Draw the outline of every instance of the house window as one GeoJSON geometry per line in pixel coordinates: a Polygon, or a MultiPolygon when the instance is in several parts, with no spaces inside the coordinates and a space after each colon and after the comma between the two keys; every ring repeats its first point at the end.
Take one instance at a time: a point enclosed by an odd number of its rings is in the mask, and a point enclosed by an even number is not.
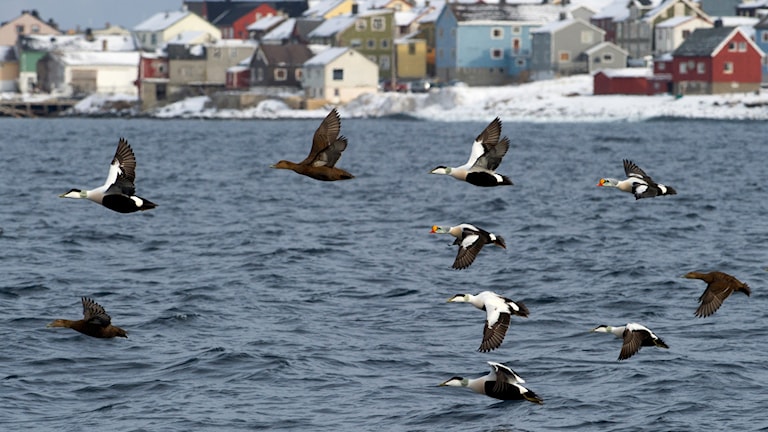
{"type": "Polygon", "coordinates": [[[351,39],[350,42],[350,47],[354,48],[358,48],[362,46],[362,42],[361,39],[355,38],[357,39],[351,39]]]}
{"type": "Polygon", "coordinates": [[[697,73],[700,74],[704,74],[705,72],[705,64],[704,62],[701,62],[697,63],[697,73]]]}
{"type": "Polygon", "coordinates": [[[682,74],[686,74],[687,72],[687,63],[685,62],[681,62],[679,65],[679,72],[682,74]]]}
{"type": "Polygon", "coordinates": [[[157,34],[153,33],[152,33],[150,37],[150,42],[152,45],[156,45],[157,43],[157,34]]]}
{"type": "Polygon", "coordinates": [[[502,39],[504,35],[503,32],[503,28],[499,27],[495,27],[491,28],[491,39],[502,39]]]}
{"type": "Polygon", "coordinates": [[[31,32],[34,34],[36,34],[40,32],[40,28],[39,25],[35,24],[34,23],[31,27],[31,32]]]}
{"type": "Polygon", "coordinates": [[[256,81],[259,82],[263,82],[264,80],[264,69],[262,68],[258,68],[256,71],[256,81]]]}
{"type": "Polygon", "coordinates": [[[736,51],[736,43],[734,42],[730,42],[728,45],[728,50],[729,52],[733,52],[736,51]]]}
{"type": "Polygon", "coordinates": [[[666,68],[666,63],[664,62],[659,62],[657,63],[658,67],[659,72],[660,71],[664,71],[666,68]]]}
{"type": "Polygon", "coordinates": [[[761,32],[761,41],[764,42],[768,42],[768,31],[765,31],[761,32]]]}
{"type": "Polygon", "coordinates": [[[614,59],[612,54],[610,53],[606,53],[602,55],[602,60],[607,63],[612,63],[614,59]]]}
{"type": "Polygon", "coordinates": [[[164,74],[167,72],[166,65],[165,63],[161,63],[157,65],[156,69],[158,74],[164,74]]]}
{"type": "Polygon", "coordinates": [[[373,17],[371,21],[371,26],[372,30],[377,31],[384,31],[385,29],[385,21],[383,17],[373,17]]]}
{"type": "Polygon", "coordinates": [[[682,39],[684,40],[686,39],[690,36],[691,32],[690,30],[683,30],[682,33],[682,39]]]}
{"type": "Polygon", "coordinates": [[[570,53],[566,51],[560,51],[558,55],[559,61],[562,62],[570,62],[570,53]]]}
{"type": "Polygon", "coordinates": [[[332,74],[332,79],[335,81],[342,81],[344,78],[344,70],[342,69],[333,69],[332,74]]]}
{"type": "Polygon", "coordinates": [[[24,25],[17,25],[16,28],[17,33],[19,34],[23,34],[24,32],[24,25]]]}
{"type": "Polygon", "coordinates": [[[381,39],[380,41],[380,45],[382,49],[386,49],[389,48],[389,40],[387,39],[381,39]]]}
{"type": "Polygon", "coordinates": [[[366,20],[361,19],[357,19],[355,25],[355,29],[358,31],[362,31],[366,30],[367,24],[366,20]]]}
{"type": "Polygon", "coordinates": [[[370,39],[368,40],[367,41],[367,45],[366,45],[368,49],[374,49],[376,46],[376,40],[374,39],[370,39]]]}
{"type": "Polygon", "coordinates": [[[274,71],[274,77],[275,81],[286,81],[287,79],[287,69],[285,68],[275,68],[274,71]]]}
{"type": "Polygon", "coordinates": [[[496,60],[504,58],[503,57],[503,50],[501,49],[491,49],[490,54],[492,59],[496,60]]]}
{"type": "Polygon", "coordinates": [[[517,35],[521,33],[521,27],[517,26],[513,26],[512,29],[512,33],[517,35]]]}
{"type": "Polygon", "coordinates": [[[746,42],[739,42],[738,45],[738,51],[741,52],[746,52],[747,48],[746,50],[747,45],[746,42]]]}
{"type": "Polygon", "coordinates": [[[581,43],[586,44],[591,44],[593,41],[593,33],[589,31],[582,31],[581,34],[581,43]]]}
{"type": "Polygon", "coordinates": [[[379,63],[380,69],[385,70],[389,70],[391,67],[390,57],[386,55],[384,55],[379,58],[379,63]]]}
{"type": "Polygon", "coordinates": [[[723,71],[726,74],[732,74],[734,70],[733,63],[731,62],[725,62],[723,66],[724,66],[723,71]]]}
{"type": "Polygon", "coordinates": [[[520,38],[513,38],[512,43],[513,52],[516,54],[519,53],[521,46],[521,42],[520,38]]]}
{"type": "Polygon", "coordinates": [[[526,63],[525,59],[521,58],[517,58],[515,61],[516,66],[522,68],[526,67],[526,63]]]}
{"type": "Polygon", "coordinates": [[[155,91],[155,97],[157,101],[162,101],[166,100],[167,97],[167,93],[166,84],[162,84],[158,83],[156,86],[155,91]]]}
{"type": "Polygon", "coordinates": [[[415,43],[410,42],[408,45],[408,54],[411,55],[415,55],[416,53],[416,48],[415,43]]]}
{"type": "Polygon", "coordinates": [[[295,79],[297,82],[301,82],[303,78],[303,71],[301,68],[297,68],[296,70],[295,68],[294,75],[295,79]]]}

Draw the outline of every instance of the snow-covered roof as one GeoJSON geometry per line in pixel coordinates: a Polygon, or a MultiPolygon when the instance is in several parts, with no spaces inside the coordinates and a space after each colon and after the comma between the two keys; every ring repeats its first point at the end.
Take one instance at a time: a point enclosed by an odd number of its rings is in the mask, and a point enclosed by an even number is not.
{"type": "Polygon", "coordinates": [[[430,4],[431,11],[424,15],[419,19],[419,23],[425,23],[436,22],[440,14],[444,8],[446,2],[443,0],[437,0],[435,1],[431,1],[430,4]]]}
{"type": "Polygon", "coordinates": [[[262,18],[247,26],[247,30],[256,31],[266,31],[280,23],[284,21],[287,17],[280,15],[274,15],[262,18]]]}
{"type": "Polygon", "coordinates": [[[227,68],[226,72],[236,73],[243,72],[249,70],[249,67],[247,66],[238,65],[227,68]]]}
{"type": "Polygon", "coordinates": [[[304,65],[325,65],[349,51],[353,50],[348,47],[333,47],[325,50],[321,52],[305,62],[304,65]]]}
{"type": "Polygon", "coordinates": [[[23,37],[23,43],[28,49],[40,51],[50,51],[54,50],[65,51],[101,51],[106,49],[106,51],[134,51],[138,49],[134,39],[131,35],[93,35],[93,41],[87,40],[85,34],[79,34],[75,35],[28,35],[23,37]]]}
{"type": "Polygon", "coordinates": [[[649,78],[653,76],[653,70],[649,68],[641,67],[643,68],[631,68],[609,69],[602,69],[597,71],[596,73],[602,73],[607,76],[612,78],[621,77],[626,77],[630,78],[641,77],[649,78]]]}
{"type": "Polygon", "coordinates": [[[594,53],[607,47],[611,47],[627,55],[628,55],[628,51],[617,45],[609,41],[605,41],[595,45],[584,51],[588,56],[594,53]]]}
{"type": "Polygon", "coordinates": [[[166,29],[177,22],[191,14],[189,11],[167,11],[163,12],[159,12],[138,24],[132,29],[135,31],[147,31],[151,32],[160,31],[166,29]]]}
{"type": "Polygon", "coordinates": [[[592,19],[610,19],[614,21],[620,21],[625,19],[629,17],[628,0],[613,0],[613,2],[606,6],[600,9],[596,14],[592,16],[592,19]]]}
{"type": "Polygon", "coordinates": [[[337,34],[337,33],[346,29],[353,25],[357,18],[353,16],[344,16],[340,15],[326,20],[307,35],[310,37],[329,37],[337,34]]]}
{"type": "Polygon", "coordinates": [[[757,17],[737,16],[724,16],[719,18],[722,22],[723,26],[728,27],[754,27],[761,19],[757,17]]]}
{"type": "Polygon", "coordinates": [[[571,25],[577,21],[574,19],[567,19],[565,20],[560,20],[547,23],[531,31],[531,33],[554,33],[571,25]]]}
{"type": "Polygon", "coordinates": [[[331,11],[335,8],[342,4],[345,0],[321,0],[306,10],[301,14],[304,16],[323,16],[331,11]]]}
{"type": "Polygon", "coordinates": [[[499,22],[512,22],[545,23],[556,21],[559,17],[562,9],[559,5],[547,4],[515,4],[501,3],[497,4],[477,3],[468,4],[456,3],[449,3],[445,6],[449,8],[460,25],[471,25],[478,22],[490,23],[499,22]]]}
{"type": "Polygon", "coordinates": [[[399,12],[395,12],[394,16],[395,20],[395,24],[398,26],[407,26],[414,22],[418,17],[418,13],[417,13],[412,10],[411,11],[399,12]]]}
{"type": "Polygon", "coordinates": [[[262,39],[264,41],[280,41],[288,39],[292,36],[296,23],[296,18],[289,18],[284,21],[276,27],[263,36],[262,39]]]}
{"type": "Polygon", "coordinates": [[[140,56],[140,52],[112,52],[90,51],[68,51],[66,52],[52,52],[49,55],[59,58],[63,64],[71,66],[138,66],[140,56]]]}

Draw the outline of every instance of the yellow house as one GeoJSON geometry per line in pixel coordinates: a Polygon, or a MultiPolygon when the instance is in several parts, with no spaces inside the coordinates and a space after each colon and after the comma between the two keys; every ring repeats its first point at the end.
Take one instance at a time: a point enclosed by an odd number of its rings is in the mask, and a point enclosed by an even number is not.
{"type": "Polygon", "coordinates": [[[180,34],[186,32],[203,32],[210,36],[209,40],[219,40],[222,38],[220,30],[201,17],[194,13],[187,10],[175,11],[161,12],[154,15],[134,27],[133,32],[141,50],[148,51],[154,51],[158,48],[163,46],[169,41],[175,38],[180,34]]]}
{"type": "Polygon", "coordinates": [[[413,38],[402,38],[395,41],[396,48],[397,74],[398,78],[405,79],[414,79],[427,77],[427,47],[426,40],[413,38]]]}
{"type": "Polygon", "coordinates": [[[357,2],[354,0],[321,0],[313,6],[304,11],[302,15],[305,17],[322,18],[326,20],[341,15],[348,15],[353,13],[353,5],[355,5],[355,12],[357,12],[357,2]]]}

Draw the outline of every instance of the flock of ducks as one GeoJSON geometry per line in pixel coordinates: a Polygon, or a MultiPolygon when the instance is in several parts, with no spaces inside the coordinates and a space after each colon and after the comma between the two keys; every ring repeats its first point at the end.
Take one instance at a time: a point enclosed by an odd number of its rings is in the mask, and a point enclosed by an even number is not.
{"type": "MultiPolygon", "coordinates": [[[[104,185],[91,190],[72,189],[59,197],[90,200],[116,212],[125,213],[148,210],[158,207],[153,202],[135,195],[135,178],[136,160],[132,149],[126,140],[121,137],[104,185]]],[[[438,166],[429,172],[433,174],[446,175],[479,187],[512,186],[511,178],[495,172],[509,148],[509,138],[501,136],[502,122],[497,116],[474,141],[468,161],[459,167],[438,166]]],[[[270,167],[278,169],[287,169],[316,180],[327,181],[347,180],[354,178],[352,174],[335,166],[348,144],[347,138],[340,136],[341,124],[339,113],[334,107],[314,133],[310,154],[298,164],[283,159],[270,167]]],[[[513,315],[526,319],[530,312],[523,302],[509,299],[491,291],[484,291],[477,294],[458,294],[448,299],[450,303],[462,302],[470,304],[486,312],[482,341],[478,350],[485,353],[499,348],[504,340],[513,315]]],[[[477,378],[452,377],[439,386],[466,387],[478,393],[502,400],[527,400],[541,405],[544,401],[532,391],[521,385],[526,382],[509,367],[489,360],[490,374],[477,378]]],[[[468,269],[472,264],[485,244],[492,244],[506,249],[505,239],[467,222],[454,226],[432,226],[431,233],[452,235],[459,250],[452,266],[456,270],[468,269]]],[[[699,279],[707,283],[707,288],[699,298],[699,306],[695,313],[696,317],[708,317],[718,310],[725,299],[735,292],[741,292],[748,296],[752,293],[747,284],[726,273],[714,271],[709,273],[689,272],[684,277],[690,279],[699,279]]],[[[65,327],[96,338],[128,337],[126,331],[111,324],[111,319],[102,306],[89,298],[82,297],[83,319],[74,321],[57,319],[46,327],[65,327]]],[[[624,159],[623,164],[627,179],[600,178],[599,187],[614,187],[639,199],[676,194],[675,188],[656,182],[632,161],[624,159]]],[[[644,346],[670,348],[665,342],[646,326],[636,323],[628,323],[622,326],[599,325],[590,332],[611,333],[623,340],[618,360],[625,360],[633,356],[644,346]]]]}

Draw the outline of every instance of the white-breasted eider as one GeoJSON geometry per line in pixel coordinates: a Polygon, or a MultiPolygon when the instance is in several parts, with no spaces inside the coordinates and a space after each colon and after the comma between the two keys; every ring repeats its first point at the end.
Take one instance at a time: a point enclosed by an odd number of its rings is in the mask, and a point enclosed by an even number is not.
{"type": "Polygon", "coordinates": [[[456,167],[439,166],[430,171],[431,174],[439,174],[448,175],[476,186],[487,187],[506,185],[514,185],[508,177],[495,172],[509,148],[509,141],[507,137],[500,138],[502,122],[497,116],[474,141],[469,158],[466,164],[456,167]]]}
{"type": "Polygon", "coordinates": [[[596,332],[613,333],[616,337],[624,339],[618,359],[623,360],[628,359],[639,351],[642,346],[654,346],[667,349],[669,346],[649,329],[641,324],[633,323],[629,323],[624,326],[613,326],[601,325],[591,330],[591,332],[596,332]]]}
{"type": "Polygon", "coordinates": [[[450,298],[447,302],[464,302],[469,303],[479,309],[486,311],[486,319],[483,331],[483,339],[478,351],[483,352],[487,352],[495,349],[499,347],[503,341],[509,326],[512,314],[525,318],[529,316],[529,311],[523,302],[517,302],[490,291],[483,291],[476,295],[468,294],[458,294],[450,298]]]}
{"type": "Polygon", "coordinates": [[[340,116],[334,107],[314,133],[312,145],[309,155],[302,161],[298,163],[282,160],[270,167],[278,169],[289,169],[299,174],[323,181],[333,181],[350,179],[355,178],[352,174],[335,166],[348,144],[347,138],[339,136],[341,125],[340,116]]]}
{"type": "Polygon", "coordinates": [[[467,387],[476,392],[496,399],[505,400],[527,400],[539,404],[543,404],[543,400],[532,391],[520,384],[526,382],[510,368],[502,364],[489,361],[488,363],[491,367],[491,372],[487,375],[473,379],[456,376],[440,384],[439,386],[467,387]]]}
{"type": "Polygon", "coordinates": [[[471,265],[484,245],[492,243],[506,250],[506,245],[503,237],[499,236],[467,223],[463,223],[456,226],[449,227],[437,226],[432,226],[431,233],[444,234],[449,234],[455,237],[454,245],[458,245],[459,249],[456,257],[452,266],[455,269],[465,269],[471,265]]]}
{"type": "Polygon", "coordinates": [[[625,173],[628,178],[622,181],[612,178],[601,178],[597,186],[604,187],[615,187],[622,191],[626,192],[633,193],[636,199],[647,198],[665,195],[672,195],[677,194],[676,190],[669,186],[654,182],[644,171],[631,161],[625,159],[623,162],[625,173]]]}
{"type": "Polygon", "coordinates": [[[120,138],[116,152],[111,163],[106,181],[103,186],[90,190],[71,189],[70,191],[58,196],[64,198],[87,199],[102,205],[107,208],[120,213],[130,213],[152,209],[157,206],[150,201],[135,195],[135,173],[136,163],[135,156],[129,144],[124,138],[120,138]]]}
{"type": "Polygon", "coordinates": [[[698,317],[706,317],[711,315],[719,309],[725,299],[729,297],[734,292],[742,292],[748,296],[752,295],[748,285],[740,281],[732,275],[717,271],[707,273],[691,272],[684,275],[685,278],[692,279],[699,279],[707,283],[707,287],[698,300],[700,304],[694,314],[698,317]]]}

